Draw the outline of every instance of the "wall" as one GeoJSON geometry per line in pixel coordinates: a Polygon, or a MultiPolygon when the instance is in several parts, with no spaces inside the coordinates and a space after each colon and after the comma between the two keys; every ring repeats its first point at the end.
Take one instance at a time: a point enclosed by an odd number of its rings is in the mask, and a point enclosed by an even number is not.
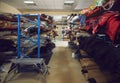
{"type": "Polygon", "coordinates": [[[80,12],[72,11],[74,12],[68,11],[49,11],[51,10],[47,11],[37,10],[21,10],[20,9],[21,13],[26,14],[32,14],[43,13],[49,15],[70,15],[72,13],[78,13],[80,12]]]}
{"type": "Polygon", "coordinates": [[[3,13],[8,13],[17,14],[22,12],[19,11],[15,8],[5,3],[0,1],[0,12],[3,13]]]}

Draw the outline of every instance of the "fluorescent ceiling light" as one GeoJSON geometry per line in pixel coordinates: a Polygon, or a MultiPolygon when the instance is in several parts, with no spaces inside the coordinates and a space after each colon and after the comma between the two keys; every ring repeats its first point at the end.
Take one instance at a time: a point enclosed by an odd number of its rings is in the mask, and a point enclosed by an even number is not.
{"type": "Polygon", "coordinates": [[[73,1],[68,0],[64,1],[64,3],[73,4],[75,2],[73,1]]]}
{"type": "Polygon", "coordinates": [[[33,4],[35,2],[31,1],[24,1],[24,3],[29,4],[33,4]]]}

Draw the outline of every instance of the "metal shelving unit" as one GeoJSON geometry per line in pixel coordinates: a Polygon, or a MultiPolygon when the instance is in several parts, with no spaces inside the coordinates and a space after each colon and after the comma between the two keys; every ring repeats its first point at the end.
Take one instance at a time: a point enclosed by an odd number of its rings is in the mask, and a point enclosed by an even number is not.
{"type": "Polygon", "coordinates": [[[17,43],[18,41],[17,52],[18,50],[17,58],[12,60],[12,63],[7,75],[4,80],[4,83],[6,83],[7,82],[10,75],[10,74],[14,72],[14,74],[26,72],[37,72],[37,73],[42,75],[43,79],[42,78],[42,83],[46,83],[45,78],[45,76],[48,72],[48,68],[44,62],[44,59],[40,58],[40,14],[34,15],[24,14],[26,15],[19,14],[17,15],[18,19],[18,38],[17,43]],[[26,20],[28,22],[32,23],[37,26],[38,30],[37,31],[37,39],[32,38],[25,35],[24,34],[21,28],[22,24],[21,22],[21,18],[26,20]],[[37,57],[35,58],[30,58],[29,55],[26,54],[26,51],[29,51],[33,46],[37,46],[38,48],[37,53],[37,57]],[[26,47],[24,50],[20,48],[23,46],[24,46],[24,40],[26,40],[33,43],[33,44],[26,49],[26,47]],[[31,20],[25,17],[27,16],[31,16],[37,18],[37,21],[31,20]]]}
{"type": "MultiPolygon", "coordinates": [[[[38,53],[37,57],[40,58],[40,15],[39,14],[37,15],[22,15],[18,14],[18,53],[17,58],[21,58],[22,54],[24,54],[23,50],[21,50],[21,44],[24,42],[21,41],[21,37],[24,37],[25,40],[29,40],[31,42],[35,43],[38,47],[38,53]],[[24,35],[23,34],[21,31],[21,20],[20,22],[21,18],[22,18],[26,20],[27,20],[27,21],[32,23],[38,27],[38,34],[37,35],[38,37],[36,41],[32,38],[28,37],[24,35]],[[24,17],[25,16],[32,16],[37,17],[37,22],[30,20],[24,17]]],[[[33,26],[33,28],[34,28],[34,27],[33,26]]],[[[28,48],[28,50],[29,50],[29,49],[28,48]]]]}

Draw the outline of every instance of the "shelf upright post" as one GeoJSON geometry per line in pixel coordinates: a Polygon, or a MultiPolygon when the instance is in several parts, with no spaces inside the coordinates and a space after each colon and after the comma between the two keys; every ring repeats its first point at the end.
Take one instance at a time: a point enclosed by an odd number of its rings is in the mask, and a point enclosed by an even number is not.
{"type": "Polygon", "coordinates": [[[38,14],[38,58],[40,58],[40,14],[38,14]]]}
{"type": "Polygon", "coordinates": [[[18,37],[17,42],[18,43],[17,50],[17,58],[20,58],[21,56],[20,44],[21,42],[20,41],[20,37],[21,33],[20,26],[21,23],[20,22],[21,18],[20,20],[21,16],[22,15],[18,14],[18,30],[17,28],[18,32],[17,30],[18,34],[17,32],[18,37]]]}

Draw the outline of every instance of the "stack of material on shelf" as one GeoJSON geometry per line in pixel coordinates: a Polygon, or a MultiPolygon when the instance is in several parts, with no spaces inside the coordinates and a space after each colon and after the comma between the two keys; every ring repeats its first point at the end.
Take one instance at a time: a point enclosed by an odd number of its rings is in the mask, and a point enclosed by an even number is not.
{"type": "MultiPolygon", "coordinates": [[[[42,58],[45,60],[46,65],[48,65],[53,53],[52,54],[52,50],[55,48],[55,44],[51,42],[47,43],[46,45],[42,46],[41,46],[40,50],[41,48],[40,53],[41,53],[40,56],[42,58]]],[[[33,48],[34,49],[30,48],[32,49],[28,54],[30,58],[37,58],[37,51],[38,47],[37,47],[33,48]]]]}
{"type": "MultiPolygon", "coordinates": [[[[17,31],[17,15],[13,14],[1,13],[0,16],[0,31],[10,31],[8,30],[14,31],[12,30],[17,31]]],[[[41,14],[40,19],[41,19],[41,23],[40,28],[41,28],[41,32],[45,32],[51,30],[53,27],[53,17],[43,14],[41,14]]],[[[23,23],[27,23],[27,21],[32,20],[38,21],[35,19],[35,16],[25,16],[25,18],[21,18],[21,22],[23,23]]],[[[28,29],[32,27],[28,26],[27,25],[28,29]]],[[[20,25],[23,27],[24,29],[24,25],[20,25]]]]}
{"type": "Polygon", "coordinates": [[[16,54],[17,56],[16,46],[17,42],[16,44],[17,40],[16,42],[17,38],[17,35],[15,35],[17,34],[13,35],[13,32],[17,31],[17,17],[16,19],[15,15],[11,14],[6,14],[0,13],[0,48],[1,46],[0,51],[0,69],[1,71],[5,71],[3,65],[4,65],[9,62],[11,61],[9,60],[15,58],[16,54]]]}
{"type": "Polygon", "coordinates": [[[17,25],[13,24],[12,24],[8,21],[0,21],[0,29],[2,30],[3,28],[3,31],[6,27],[6,30],[16,30],[17,29],[17,25]]]}
{"type": "Polygon", "coordinates": [[[0,14],[0,31],[7,30],[17,30],[17,17],[16,19],[15,15],[9,14],[0,14]]]}
{"type": "MultiPolygon", "coordinates": [[[[27,21],[20,24],[22,24],[21,29],[22,35],[21,40],[24,41],[21,45],[22,51],[26,53],[26,55],[28,55],[27,57],[33,58],[37,58],[38,56],[37,57],[38,51],[37,53],[38,49],[38,46],[34,43],[38,41],[38,27],[39,27],[38,25],[39,23],[36,16],[26,15],[24,17],[24,15],[20,17],[25,20],[27,21]]],[[[50,35],[49,37],[47,31],[51,31],[53,27],[53,18],[50,16],[43,14],[41,14],[40,17],[41,21],[40,19],[40,58],[44,58],[46,64],[48,64],[52,55],[52,49],[55,48],[55,45],[52,41],[51,43],[50,35]]]]}
{"type": "MultiPolygon", "coordinates": [[[[54,43],[52,42],[50,38],[42,36],[41,35],[40,42],[40,57],[44,59],[46,64],[48,65],[53,53],[52,54],[52,50],[56,47],[54,43]]],[[[38,51],[37,53],[38,49],[38,46],[35,45],[33,46],[33,42],[26,40],[25,40],[23,44],[22,43],[21,48],[24,48],[22,50],[27,54],[25,55],[29,55],[27,57],[33,58],[37,58],[38,56],[37,57],[38,51]],[[24,50],[28,48],[29,48],[29,50],[24,50]],[[28,47],[32,46],[31,48],[28,47]]],[[[36,40],[37,36],[32,36],[30,37],[34,38],[34,41],[38,41],[36,40]]]]}
{"type": "MultiPolygon", "coordinates": [[[[18,22],[17,15],[11,14],[6,14],[1,13],[0,16],[0,31],[9,31],[11,32],[9,33],[5,32],[4,35],[0,35],[0,40],[1,44],[0,45],[2,48],[1,47],[0,51],[2,54],[0,60],[1,64],[0,62],[0,66],[9,58],[10,58],[14,55],[16,55],[16,51],[17,38],[17,34],[15,33],[14,35],[10,33],[12,32],[13,32],[14,29],[16,32],[18,27],[17,26],[18,23],[16,22],[18,22]],[[9,53],[8,52],[8,51],[12,51],[11,50],[13,51],[13,54],[9,53]],[[12,44],[15,43],[14,45],[12,44]],[[16,49],[14,50],[11,49],[16,49]],[[8,55],[10,56],[7,56],[8,55]]],[[[30,36],[32,40],[32,37],[35,38],[33,37],[37,38],[36,36],[38,28],[37,26],[36,28],[35,22],[37,22],[37,19],[34,19],[37,17],[33,16],[29,16],[25,15],[25,17],[22,17],[20,22],[21,24],[21,31],[23,31],[25,32],[21,35],[27,35],[27,38],[30,38],[30,36]]],[[[41,19],[41,34],[52,29],[53,25],[52,22],[53,24],[53,18],[50,16],[43,14],[42,13],[40,17],[41,19]]],[[[43,56],[44,55],[46,54],[44,53],[51,55],[52,55],[52,50],[55,46],[55,44],[49,41],[47,41],[48,39],[41,37],[41,46],[44,46],[40,48],[42,49],[40,50],[45,50],[43,49],[46,48],[47,48],[46,52],[42,53],[44,52],[41,51],[43,56]],[[48,52],[47,50],[48,50],[50,51],[48,52]],[[45,39],[46,41],[44,41],[45,39]],[[45,42],[45,46],[44,44],[45,42]]],[[[24,46],[20,48],[22,49],[20,50],[27,49],[24,47],[26,47],[32,44],[33,43],[26,44],[26,42],[29,42],[27,41],[23,42],[25,43],[24,46]]],[[[33,49],[35,50],[35,46],[34,48],[30,48],[33,49]]],[[[47,64],[49,63],[47,62],[46,62],[47,64]]],[[[34,56],[33,54],[32,56],[34,56]]],[[[23,38],[24,40],[24,37],[23,38]]]]}
{"type": "Polygon", "coordinates": [[[14,46],[14,42],[12,40],[4,39],[0,39],[0,48],[1,46],[0,51],[0,55],[1,53],[0,58],[0,66],[1,66],[5,63],[9,61],[9,59],[10,59],[16,56],[16,47],[14,46]]]}
{"type": "Polygon", "coordinates": [[[86,55],[87,57],[87,53],[85,51],[81,50],[80,53],[81,51],[81,56],[83,56],[85,58],[82,58],[80,59],[80,63],[82,67],[82,70],[81,71],[85,77],[85,79],[89,81],[89,83],[107,83],[107,78],[104,74],[99,68],[99,67],[93,59],[94,58],[86,58],[84,56],[86,55]]]}
{"type": "Polygon", "coordinates": [[[83,56],[81,52],[79,53],[80,57],[77,57],[81,60],[79,60],[81,63],[83,67],[83,68],[82,72],[88,75],[85,77],[90,80],[92,81],[90,83],[120,83],[120,56],[119,58],[120,53],[119,50],[120,50],[119,46],[114,45],[116,44],[120,44],[120,32],[119,28],[120,22],[120,7],[119,9],[120,1],[118,0],[112,0],[113,4],[112,6],[111,3],[108,2],[111,2],[111,0],[110,0],[103,6],[97,7],[92,11],[87,14],[86,13],[86,18],[87,18],[85,27],[88,32],[92,34],[93,35],[89,37],[83,36],[82,36],[78,38],[79,44],[79,48],[78,50],[82,49],[83,50],[88,54],[87,56],[83,56]],[[109,8],[104,8],[107,7],[109,8]],[[91,79],[88,78],[93,78],[91,79]],[[107,75],[106,73],[107,71],[107,75]],[[93,81],[94,79],[94,82],[93,81]],[[95,81],[96,79],[96,82],[95,81]]]}
{"type": "Polygon", "coordinates": [[[115,43],[120,43],[119,40],[120,40],[119,35],[120,31],[119,33],[120,29],[119,31],[120,19],[119,20],[120,16],[120,15],[119,11],[107,11],[102,14],[100,16],[88,19],[87,19],[85,28],[86,28],[87,31],[92,34],[103,34],[108,36],[108,39],[115,43]]]}
{"type": "MultiPolygon", "coordinates": [[[[98,70],[103,72],[100,73],[103,73],[103,76],[101,75],[102,78],[104,75],[103,71],[106,71],[110,73],[109,74],[108,76],[112,77],[110,78],[112,79],[108,79],[107,82],[111,82],[111,83],[115,80],[116,82],[114,83],[118,83],[120,82],[119,78],[120,78],[119,74],[120,76],[119,69],[120,71],[119,67],[120,68],[119,64],[120,59],[119,54],[120,56],[119,52],[120,54],[119,50],[120,48],[118,47],[113,46],[113,44],[111,44],[111,43],[101,39],[101,38],[98,37],[98,35],[95,35],[93,36],[79,39],[81,40],[81,39],[83,40],[78,42],[80,42],[79,46],[81,46],[78,48],[82,49],[87,52],[88,56],[84,57],[84,55],[83,57],[81,52],[81,55],[80,60],[82,64],[83,68],[82,72],[88,73],[88,77],[89,75],[89,71],[90,73],[91,68],[93,73],[94,71],[92,70],[98,71],[98,70]],[[91,67],[91,66],[94,67],[93,69],[91,67]]],[[[105,75],[105,76],[107,79],[107,75],[105,75]]],[[[98,79],[97,77],[96,79],[98,79]]]]}

